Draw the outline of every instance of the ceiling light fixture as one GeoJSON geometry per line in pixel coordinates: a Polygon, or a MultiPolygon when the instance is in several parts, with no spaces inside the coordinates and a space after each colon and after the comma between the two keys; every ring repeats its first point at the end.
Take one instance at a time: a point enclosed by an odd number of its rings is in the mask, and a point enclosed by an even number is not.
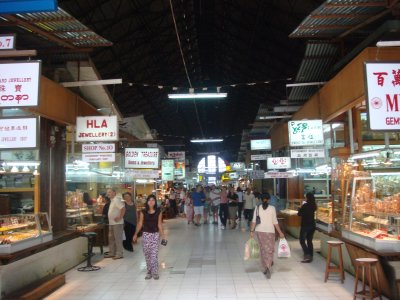
{"type": "Polygon", "coordinates": [[[308,86],[319,85],[323,85],[327,82],[310,82],[308,83],[300,83],[286,84],[286,87],[295,87],[308,86]]]}
{"type": "Polygon", "coordinates": [[[191,142],[194,143],[206,143],[221,142],[224,140],[222,139],[192,139],[191,142]]]}
{"type": "Polygon", "coordinates": [[[168,94],[168,98],[171,99],[206,99],[221,98],[225,98],[227,97],[227,93],[186,93],[184,94],[168,94]]]}
{"type": "Polygon", "coordinates": [[[378,41],[376,44],[377,47],[393,47],[400,46],[400,41],[378,41]]]}

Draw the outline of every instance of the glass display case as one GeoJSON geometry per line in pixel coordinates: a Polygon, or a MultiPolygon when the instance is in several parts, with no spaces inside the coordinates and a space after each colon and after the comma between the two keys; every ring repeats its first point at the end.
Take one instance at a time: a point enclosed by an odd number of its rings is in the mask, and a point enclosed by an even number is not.
{"type": "Polygon", "coordinates": [[[352,181],[351,192],[351,197],[346,198],[343,220],[342,236],[378,251],[389,251],[391,252],[400,251],[400,183],[400,173],[373,173],[368,177],[354,177],[352,181]]]}
{"type": "Polygon", "coordinates": [[[304,195],[305,195],[310,192],[312,192],[315,196],[316,200],[329,198],[330,194],[330,177],[329,175],[325,173],[321,174],[313,174],[307,173],[305,174],[304,175],[304,195]]]}
{"type": "Polygon", "coordinates": [[[317,228],[321,229],[327,232],[332,232],[333,216],[332,201],[328,199],[324,199],[326,200],[319,200],[317,204],[316,219],[316,224],[317,228]]]}
{"type": "Polygon", "coordinates": [[[0,215],[0,254],[7,254],[22,250],[45,242],[51,241],[53,237],[47,213],[40,213],[36,214],[0,215]]]}

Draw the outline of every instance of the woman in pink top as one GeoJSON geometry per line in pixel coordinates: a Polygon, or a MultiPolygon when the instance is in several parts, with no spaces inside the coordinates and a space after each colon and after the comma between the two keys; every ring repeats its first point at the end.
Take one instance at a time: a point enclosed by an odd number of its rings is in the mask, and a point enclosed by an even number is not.
{"type": "Polygon", "coordinates": [[[222,229],[225,229],[226,227],[227,220],[229,217],[228,200],[228,196],[227,189],[224,185],[220,194],[220,208],[219,212],[220,218],[222,225],[222,229]]]}

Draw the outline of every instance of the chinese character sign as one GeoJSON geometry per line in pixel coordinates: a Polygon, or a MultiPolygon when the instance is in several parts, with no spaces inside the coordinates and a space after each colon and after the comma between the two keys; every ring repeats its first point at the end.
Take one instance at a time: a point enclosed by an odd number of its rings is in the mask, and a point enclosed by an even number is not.
{"type": "Polygon", "coordinates": [[[18,107],[37,106],[39,97],[40,66],[42,64],[38,61],[32,61],[34,62],[14,63],[0,63],[0,107],[18,107]]]}
{"type": "Polygon", "coordinates": [[[323,131],[323,127],[322,120],[305,120],[303,121],[289,121],[288,124],[289,138],[290,146],[301,146],[320,145],[324,145],[323,131]]]}
{"type": "Polygon", "coordinates": [[[162,160],[162,180],[167,181],[173,181],[174,179],[174,160],[172,159],[168,159],[170,160],[162,160]]]}
{"type": "Polygon", "coordinates": [[[377,63],[365,63],[366,88],[368,113],[369,126],[371,130],[383,130],[388,131],[400,129],[400,114],[399,110],[400,86],[400,62],[396,63],[377,63]]]}
{"type": "Polygon", "coordinates": [[[290,157],[269,157],[267,161],[267,168],[270,169],[286,169],[291,167],[291,161],[290,157]]]}
{"type": "Polygon", "coordinates": [[[125,148],[125,168],[150,169],[158,169],[159,165],[159,148],[125,148]]]}
{"type": "Polygon", "coordinates": [[[37,148],[37,118],[17,118],[15,119],[0,119],[0,149],[6,149],[29,148],[37,148]]]}
{"type": "Polygon", "coordinates": [[[294,149],[290,150],[291,156],[291,158],[324,158],[325,156],[325,151],[322,147],[321,149],[294,149]]]}

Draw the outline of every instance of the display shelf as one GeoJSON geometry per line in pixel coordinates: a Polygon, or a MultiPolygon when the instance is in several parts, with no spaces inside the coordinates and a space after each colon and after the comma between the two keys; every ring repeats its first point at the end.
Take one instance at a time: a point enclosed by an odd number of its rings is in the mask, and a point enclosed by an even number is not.
{"type": "Polygon", "coordinates": [[[4,227],[0,227],[0,232],[4,232],[11,231],[19,229],[28,227],[34,225],[36,225],[36,222],[31,222],[29,223],[16,225],[4,227]]]}
{"type": "Polygon", "coordinates": [[[33,188],[0,188],[0,193],[10,193],[27,192],[34,192],[35,190],[35,188],[31,187],[33,188]]]}

